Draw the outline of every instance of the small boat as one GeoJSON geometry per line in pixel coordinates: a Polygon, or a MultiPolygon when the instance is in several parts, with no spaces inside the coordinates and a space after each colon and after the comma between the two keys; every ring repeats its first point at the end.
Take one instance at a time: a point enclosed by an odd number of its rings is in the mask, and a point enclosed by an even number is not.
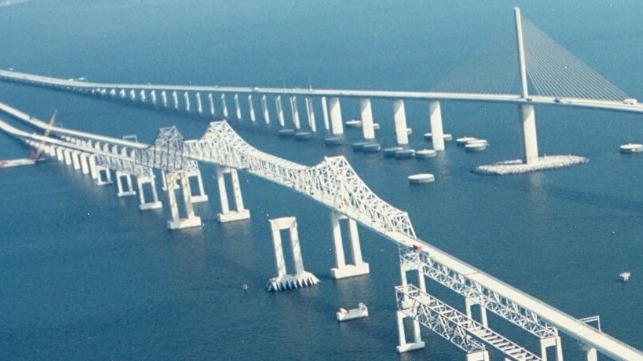
{"type": "Polygon", "coordinates": [[[422,150],[417,150],[415,153],[416,159],[421,159],[432,158],[436,157],[437,153],[435,150],[429,149],[420,149],[422,150]]]}
{"type": "Polygon", "coordinates": [[[624,144],[619,147],[621,153],[627,154],[643,152],[643,144],[637,143],[626,143],[628,144],[624,144]]]}
{"type": "Polygon", "coordinates": [[[367,306],[363,303],[359,303],[357,308],[349,309],[339,308],[336,314],[337,321],[341,322],[361,318],[368,317],[368,310],[367,306]]]}
{"type": "Polygon", "coordinates": [[[429,173],[417,173],[419,174],[415,174],[408,176],[408,179],[410,184],[424,184],[431,183],[435,181],[435,178],[433,174],[429,173]]]}
{"type": "Polygon", "coordinates": [[[395,157],[398,159],[406,159],[415,157],[415,150],[411,149],[402,149],[404,150],[400,150],[395,153],[395,157]]]}
{"type": "Polygon", "coordinates": [[[326,146],[338,146],[343,144],[343,140],[339,137],[327,137],[325,140],[325,141],[326,146]]]}
{"type": "Polygon", "coordinates": [[[360,128],[362,125],[362,121],[357,119],[353,119],[345,122],[346,127],[349,128],[360,128]]]}
{"type": "Polygon", "coordinates": [[[459,146],[464,146],[469,142],[476,140],[477,140],[477,138],[469,136],[465,136],[456,139],[456,144],[459,146]]]}
{"type": "Polygon", "coordinates": [[[390,158],[391,157],[395,157],[396,152],[397,152],[404,149],[401,147],[392,147],[388,148],[384,148],[383,150],[383,153],[384,157],[390,158]]]}
{"type": "Polygon", "coordinates": [[[629,280],[631,273],[626,271],[619,274],[619,275],[624,283],[625,282],[629,281],[629,280]]]}
{"type": "Polygon", "coordinates": [[[18,166],[33,165],[36,163],[36,159],[24,158],[19,158],[21,159],[1,160],[0,161],[0,168],[8,168],[18,166]]]}

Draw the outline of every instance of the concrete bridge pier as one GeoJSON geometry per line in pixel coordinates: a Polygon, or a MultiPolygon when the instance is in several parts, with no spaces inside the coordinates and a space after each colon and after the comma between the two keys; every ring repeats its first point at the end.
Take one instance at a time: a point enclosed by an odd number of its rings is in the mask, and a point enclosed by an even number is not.
{"type": "Polygon", "coordinates": [[[445,149],[444,135],[442,119],[440,102],[436,100],[430,100],[429,103],[429,113],[430,127],[432,135],[432,139],[433,149],[437,151],[444,151],[445,149]]]}
{"type": "Polygon", "coordinates": [[[56,158],[59,162],[63,162],[64,160],[64,148],[60,147],[56,147],[55,151],[56,153],[56,158]]]}
{"type": "Polygon", "coordinates": [[[146,101],[146,95],[145,90],[141,89],[139,93],[139,96],[142,103],[145,103],[146,101]]]}
{"type": "Polygon", "coordinates": [[[415,350],[424,348],[426,346],[425,342],[421,340],[421,334],[420,323],[416,320],[412,319],[403,312],[398,310],[396,313],[399,339],[399,344],[396,348],[398,353],[402,353],[415,350]],[[406,318],[410,318],[412,320],[413,330],[413,341],[408,343],[405,330],[405,322],[404,322],[406,318]]]}
{"type": "Polygon", "coordinates": [[[220,96],[221,101],[222,105],[222,112],[224,119],[228,120],[227,119],[229,115],[225,94],[226,93],[222,93],[220,96]]]}
{"type": "Polygon", "coordinates": [[[598,358],[597,349],[593,347],[585,345],[582,346],[583,349],[586,353],[586,360],[589,361],[598,361],[598,358]]]}
{"type": "Polygon", "coordinates": [[[112,178],[111,171],[109,168],[102,166],[97,165],[96,168],[96,175],[97,173],[96,184],[99,185],[113,184],[112,178]]]}
{"type": "Polygon", "coordinates": [[[139,209],[144,210],[157,209],[162,208],[162,204],[159,200],[156,188],[155,177],[152,170],[150,169],[148,175],[141,175],[137,177],[137,185],[139,197],[139,209]],[[152,196],[152,200],[148,202],[145,197],[144,187],[147,183],[150,187],[152,196]]]}
{"type": "Polygon", "coordinates": [[[237,172],[235,169],[227,167],[219,167],[217,170],[217,180],[221,206],[221,212],[218,216],[220,223],[242,220],[250,218],[250,211],[244,208],[244,206],[237,172]],[[235,210],[230,210],[228,195],[225,182],[225,174],[229,174],[231,181],[233,199],[234,197],[235,210]]]}
{"type": "Polygon", "coordinates": [[[405,105],[403,99],[398,99],[393,101],[394,116],[394,120],[396,137],[397,144],[401,146],[408,145],[408,130],[406,117],[405,112],[405,105]]]}
{"type": "Polygon", "coordinates": [[[538,161],[538,150],[536,124],[534,106],[531,104],[522,104],[520,107],[521,121],[523,141],[523,147],[524,155],[523,162],[526,164],[532,164],[538,161]]]}
{"type": "Polygon", "coordinates": [[[208,93],[208,101],[209,105],[210,115],[214,116],[215,114],[215,109],[213,97],[212,93],[208,93]]]}
{"type": "Polygon", "coordinates": [[[373,120],[372,109],[371,102],[369,98],[361,98],[360,101],[360,111],[362,124],[362,128],[363,136],[364,140],[375,140],[375,134],[373,120]]]}
{"type": "Polygon", "coordinates": [[[116,174],[117,190],[117,196],[120,197],[131,196],[136,194],[132,184],[131,174],[124,172],[120,171],[116,171],[115,176],[116,174]]]}
{"type": "Polygon", "coordinates": [[[312,132],[316,132],[316,124],[314,110],[313,106],[312,99],[311,97],[306,97],[305,99],[305,103],[307,115],[307,118],[309,126],[312,132]]]}
{"type": "Polygon", "coordinates": [[[192,204],[193,203],[207,202],[209,198],[205,192],[201,173],[199,168],[187,171],[186,172],[188,179],[192,178],[196,178],[197,185],[198,189],[198,193],[191,193],[192,204]]]}
{"type": "Polygon", "coordinates": [[[330,127],[328,110],[327,99],[325,96],[322,96],[321,99],[322,113],[324,122],[324,126],[326,131],[330,131],[330,127]]]}
{"type": "Polygon", "coordinates": [[[82,152],[84,153],[80,153],[79,158],[81,169],[81,173],[85,175],[86,175],[90,173],[89,164],[89,155],[90,154],[82,152]]]}
{"type": "Polygon", "coordinates": [[[130,94],[130,100],[132,101],[136,101],[137,95],[136,97],[136,93],[134,89],[130,89],[129,96],[130,94]]]}
{"type": "Polygon", "coordinates": [[[339,135],[343,134],[343,123],[339,98],[335,97],[330,97],[330,110],[331,130],[332,135],[339,135]]]}
{"type": "Polygon", "coordinates": [[[196,97],[197,105],[197,112],[198,114],[202,114],[203,112],[202,100],[201,97],[200,92],[196,92],[195,97],[196,97]]]}
{"type": "Polygon", "coordinates": [[[190,102],[189,93],[188,91],[185,91],[183,95],[184,95],[185,111],[189,113],[191,110],[191,106],[190,102]]]}
{"type": "Polygon", "coordinates": [[[72,165],[72,161],[73,163],[71,156],[72,151],[69,149],[64,149],[63,152],[64,157],[64,161],[66,165],[72,165]]]}
{"type": "Polygon", "coordinates": [[[278,120],[281,128],[285,128],[285,120],[281,97],[279,94],[275,99],[275,106],[277,113],[278,120]]]}
{"type": "Polygon", "coordinates": [[[151,90],[150,93],[151,103],[154,105],[158,104],[157,103],[157,99],[156,90],[151,90]]]}
{"type": "Polygon", "coordinates": [[[81,166],[80,165],[80,152],[78,151],[71,151],[71,155],[72,165],[74,170],[80,170],[81,166]]]}
{"type": "Polygon", "coordinates": [[[547,352],[548,347],[556,347],[556,361],[563,361],[563,356],[562,349],[561,340],[560,336],[552,336],[540,339],[541,356],[542,361],[548,361],[547,352]]]}
{"type": "Polygon", "coordinates": [[[331,269],[331,274],[334,279],[341,279],[361,275],[370,274],[369,263],[363,262],[357,226],[356,221],[336,212],[331,212],[331,225],[333,233],[333,238],[335,250],[336,267],[331,269]],[[347,219],[352,256],[353,260],[353,264],[346,264],[345,257],[340,220],[347,219]]]}
{"type": "Polygon", "coordinates": [[[269,125],[270,123],[270,119],[268,107],[267,102],[266,95],[262,95],[261,98],[261,106],[263,118],[266,125],[269,125]]]}
{"type": "Polygon", "coordinates": [[[279,291],[291,289],[295,289],[314,285],[319,282],[318,278],[309,272],[305,271],[301,251],[297,229],[296,217],[283,217],[269,220],[271,228],[277,271],[277,276],[270,279],[266,288],[269,291],[279,291]],[[288,274],[281,239],[281,230],[288,230],[290,237],[292,256],[295,272],[294,274],[288,274]]]}
{"type": "Polygon", "coordinates": [[[181,218],[175,192],[175,187],[169,186],[166,191],[171,214],[171,220],[168,221],[168,227],[170,230],[187,228],[192,227],[198,227],[202,225],[201,218],[195,215],[191,199],[191,192],[187,174],[184,172],[167,172],[165,175],[166,184],[171,185],[175,184],[178,179],[179,182],[179,186],[182,192],[185,213],[185,217],[181,218]]]}
{"type": "Polygon", "coordinates": [[[97,182],[100,177],[97,167],[96,162],[96,155],[92,154],[90,154],[88,158],[88,162],[90,173],[90,177],[97,182]]]}
{"type": "Polygon", "coordinates": [[[126,97],[126,93],[125,89],[120,89],[119,91],[119,95],[121,99],[125,99],[126,97]]]}
{"type": "MultiPolygon", "coordinates": [[[[161,170],[162,178],[162,190],[165,192],[167,192],[168,188],[168,184],[166,180],[167,179],[166,174],[166,172],[162,171],[161,170]]],[[[174,184],[173,182],[172,186],[175,190],[180,188],[178,177],[174,179],[174,184]]]]}
{"type": "Polygon", "coordinates": [[[249,116],[252,123],[254,123],[256,122],[256,118],[255,113],[254,106],[251,93],[247,97],[247,101],[249,109],[249,116]]]}
{"type": "Polygon", "coordinates": [[[242,118],[241,107],[240,108],[239,98],[238,94],[234,94],[234,102],[237,120],[239,120],[239,122],[242,118]]]}
{"type": "Polygon", "coordinates": [[[297,104],[296,97],[294,96],[290,96],[292,97],[289,97],[291,111],[292,119],[294,126],[297,131],[300,130],[300,122],[297,104]]]}
{"type": "Polygon", "coordinates": [[[487,317],[486,308],[480,301],[479,299],[475,298],[465,297],[465,304],[466,314],[468,318],[473,319],[472,310],[472,306],[478,305],[480,310],[480,318],[481,318],[479,322],[486,328],[488,327],[488,321],[487,317]]]}
{"type": "Polygon", "coordinates": [[[163,107],[167,108],[168,104],[168,100],[166,91],[164,90],[162,91],[161,92],[161,99],[163,107]]]}
{"type": "Polygon", "coordinates": [[[173,103],[174,109],[178,111],[179,107],[179,101],[177,91],[173,91],[172,94],[173,103]]]}

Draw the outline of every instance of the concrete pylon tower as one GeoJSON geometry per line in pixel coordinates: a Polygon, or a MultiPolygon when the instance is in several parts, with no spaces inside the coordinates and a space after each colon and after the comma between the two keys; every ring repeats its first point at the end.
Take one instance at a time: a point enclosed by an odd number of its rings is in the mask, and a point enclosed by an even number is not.
{"type": "Polygon", "coordinates": [[[334,279],[341,279],[356,276],[370,273],[369,264],[363,261],[361,251],[359,236],[356,221],[336,212],[331,212],[331,225],[333,234],[336,262],[336,266],[330,270],[334,279]],[[351,252],[353,260],[353,264],[346,264],[345,257],[340,220],[346,219],[348,224],[351,252]]]}
{"type": "Polygon", "coordinates": [[[227,167],[219,167],[217,170],[217,180],[221,205],[221,213],[218,214],[219,222],[224,223],[234,221],[248,219],[250,218],[250,214],[249,210],[245,209],[244,206],[237,172],[235,169],[227,167]],[[224,174],[229,174],[232,187],[232,194],[234,201],[235,209],[231,211],[229,203],[224,174]]]}

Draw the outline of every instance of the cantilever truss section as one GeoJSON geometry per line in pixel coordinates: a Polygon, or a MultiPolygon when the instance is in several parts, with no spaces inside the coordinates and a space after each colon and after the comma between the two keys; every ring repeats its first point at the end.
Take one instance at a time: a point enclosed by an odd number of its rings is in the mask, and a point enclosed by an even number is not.
{"type": "Polygon", "coordinates": [[[399,246],[401,267],[406,270],[416,269],[426,276],[467,298],[477,300],[482,306],[512,323],[540,338],[552,337],[558,335],[558,330],[540,317],[539,315],[508,298],[483,286],[474,280],[475,274],[464,275],[451,269],[444,264],[435,260],[430,253],[418,251],[409,247],[399,246]]]}
{"type": "Polygon", "coordinates": [[[366,226],[395,240],[417,238],[407,213],[392,206],[381,199],[367,187],[344,157],[328,157],[317,165],[309,167],[292,162],[261,152],[248,144],[224,121],[211,123],[202,139],[184,142],[184,151],[186,156],[192,159],[215,163],[245,170],[253,174],[277,183],[290,187],[294,190],[307,195],[366,226]]]}
{"type": "Polygon", "coordinates": [[[145,149],[138,149],[134,150],[134,156],[136,163],[144,165],[148,167],[162,170],[166,172],[172,172],[193,170],[198,168],[197,162],[185,156],[184,151],[184,138],[173,125],[172,127],[160,128],[157,136],[153,145],[145,149]]]}

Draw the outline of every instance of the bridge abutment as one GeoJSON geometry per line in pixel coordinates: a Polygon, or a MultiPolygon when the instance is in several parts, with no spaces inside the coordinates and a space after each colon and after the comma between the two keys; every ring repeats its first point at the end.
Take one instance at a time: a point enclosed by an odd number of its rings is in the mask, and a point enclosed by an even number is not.
{"type": "Polygon", "coordinates": [[[237,170],[227,167],[219,167],[217,170],[217,180],[221,205],[221,213],[218,214],[218,219],[220,223],[242,220],[250,218],[250,211],[244,208],[244,207],[237,170]],[[236,210],[230,210],[228,196],[225,181],[225,174],[229,174],[232,188],[232,193],[236,210]]]}
{"type": "Polygon", "coordinates": [[[334,279],[341,279],[368,274],[370,271],[368,263],[363,262],[358,231],[356,221],[336,212],[331,212],[331,225],[333,233],[333,238],[335,250],[336,267],[331,269],[331,274],[334,279]],[[346,264],[345,257],[342,235],[341,225],[340,220],[347,219],[352,256],[353,260],[353,264],[346,264]]]}
{"type": "Polygon", "coordinates": [[[172,230],[193,227],[198,227],[202,225],[200,217],[195,215],[191,199],[191,192],[187,174],[184,172],[167,172],[165,175],[166,185],[167,183],[166,191],[171,214],[171,218],[168,222],[168,228],[172,230]],[[185,218],[180,216],[174,185],[178,179],[183,198],[185,213],[185,218]]]}
{"type": "Polygon", "coordinates": [[[277,271],[277,276],[270,279],[266,288],[269,291],[280,291],[311,286],[316,284],[320,281],[312,273],[305,271],[301,251],[297,229],[296,217],[283,217],[269,220],[271,228],[277,271]],[[292,257],[294,264],[295,274],[288,274],[282,246],[281,234],[281,230],[288,230],[291,244],[292,257]]]}

